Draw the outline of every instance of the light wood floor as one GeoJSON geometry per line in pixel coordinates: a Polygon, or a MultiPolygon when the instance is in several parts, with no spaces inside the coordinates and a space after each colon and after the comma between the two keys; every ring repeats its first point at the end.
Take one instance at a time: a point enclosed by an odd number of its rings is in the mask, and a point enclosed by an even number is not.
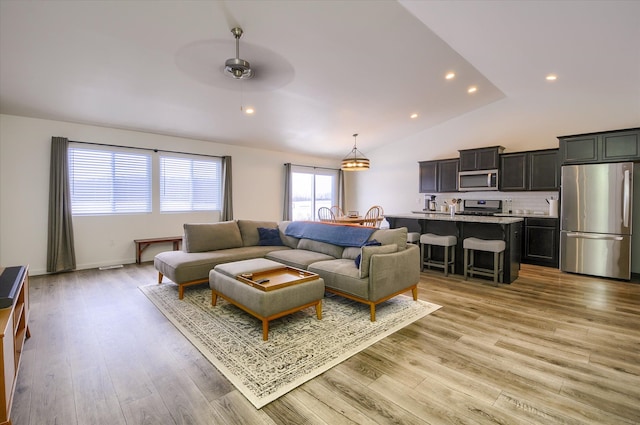
{"type": "Polygon", "coordinates": [[[258,411],[190,344],[140,292],[136,286],[156,282],[156,273],[150,263],[105,271],[92,270],[31,278],[31,338],[27,341],[18,380],[12,413],[13,425],[224,424],[541,424],[631,424],[640,422],[640,285],[560,273],[553,269],[523,265],[519,279],[512,284],[495,287],[487,281],[444,278],[440,271],[422,273],[419,297],[445,307],[376,344],[258,411]]]}

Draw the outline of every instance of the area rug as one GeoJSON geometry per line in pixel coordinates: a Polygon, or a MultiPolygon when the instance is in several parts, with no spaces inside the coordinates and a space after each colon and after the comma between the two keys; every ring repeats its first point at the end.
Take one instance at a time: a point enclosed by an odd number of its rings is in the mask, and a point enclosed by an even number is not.
{"type": "Polygon", "coordinates": [[[183,300],[179,300],[177,285],[170,284],[141,285],[140,289],[152,302],[225,377],[258,409],[403,327],[439,309],[439,305],[422,301],[414,301],[411,297],[398,296],[376,306],[376,322],[370,322],[369,306],[337,296],[328,295],[323,301],[322,320],[318,320],[313,307],[270,322],[268,341],[262,341],[262,325],[260,321],[219,297],[215,307],[211,307],[211,290],[206,286],[192,287],[185,291],[183,300]]]}

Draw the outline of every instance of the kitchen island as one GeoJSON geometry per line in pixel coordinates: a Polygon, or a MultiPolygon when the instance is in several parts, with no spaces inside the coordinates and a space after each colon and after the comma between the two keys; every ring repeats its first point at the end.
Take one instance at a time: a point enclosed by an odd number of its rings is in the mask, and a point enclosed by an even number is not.
{"type": "MultiPolygon", "coordinates": [[[[517,217],[489,216],[478,216],[457,214],[452,217],[448,214],[424,213],[402,213],[400,214],[385,214],[385,218],[389,223],[391,228],[407,227],[409,232],[430,233],[441,235],[453,235],[457,237],[455,269],[455,273],[462,275],[464,258],[463,242],[465,238],[474,237],[482,239],[504,240],[506,244],[504,256],[504,283],[510,283],[517,279],[520,267],[522,230],[523,218],[517,217]]],[[[476,251],[475,264],[481,267],[492,268],[493,260],[493,253],[476,251]]],[[[433,247],[434,258],[442,260],[443,252],[441,247],[433,247]]]]}

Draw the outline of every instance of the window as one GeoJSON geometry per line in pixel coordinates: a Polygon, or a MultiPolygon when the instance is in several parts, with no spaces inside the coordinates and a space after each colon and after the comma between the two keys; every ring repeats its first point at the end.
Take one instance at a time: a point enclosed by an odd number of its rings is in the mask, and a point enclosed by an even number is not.
{"type": "Polygon", "coordinates": [[[221,174],[222,164],[220,158],[197,158],[177,156],[169,156],[161,155],[160,160],[160,212],[167,212],[204,211],[221,210],[221,189],[222,178],[221,174]]]}
{"type": "Polygon", "coordinates": [[[104,148],[95,149],[87,148],[70,147],[68,153],[70,186],[72,209],[73,215],[106,214],[135,213],[144,213],[151,212],[151,154],[126,152],[104,148]]]}
{"type": "Polygon", "coordinates": [[[291,186],[292,196],[292,220],[316,220],[318,207],[330,207],[338,204],[338,170],[311,168],[313,167],[292,166],[291,186]]]}

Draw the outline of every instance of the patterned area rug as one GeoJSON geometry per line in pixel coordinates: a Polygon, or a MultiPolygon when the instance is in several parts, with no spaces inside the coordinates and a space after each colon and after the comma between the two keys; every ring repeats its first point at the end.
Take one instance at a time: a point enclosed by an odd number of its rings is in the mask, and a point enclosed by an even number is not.
{"type": "Polygon", "coordinates": [[[369,306],[337,296],[328,295],[323,301],[323,320],[317,320],[313,307],[270,322],[268,341],[262,341],[262,322],[218,297],[217,307],[211,307],[211,292],[207,286],[189,288],[185,293],[183,300],[179,300],[177,285],[163,283],[143,286],[139,288],[156,306],[219,371],[258,409],[401,328],[437,310],[442,306],[422,301],[415,302],[411,297],[399,296],[378,305],[376,312],[376,322],[370,322],[369,306]]]}

